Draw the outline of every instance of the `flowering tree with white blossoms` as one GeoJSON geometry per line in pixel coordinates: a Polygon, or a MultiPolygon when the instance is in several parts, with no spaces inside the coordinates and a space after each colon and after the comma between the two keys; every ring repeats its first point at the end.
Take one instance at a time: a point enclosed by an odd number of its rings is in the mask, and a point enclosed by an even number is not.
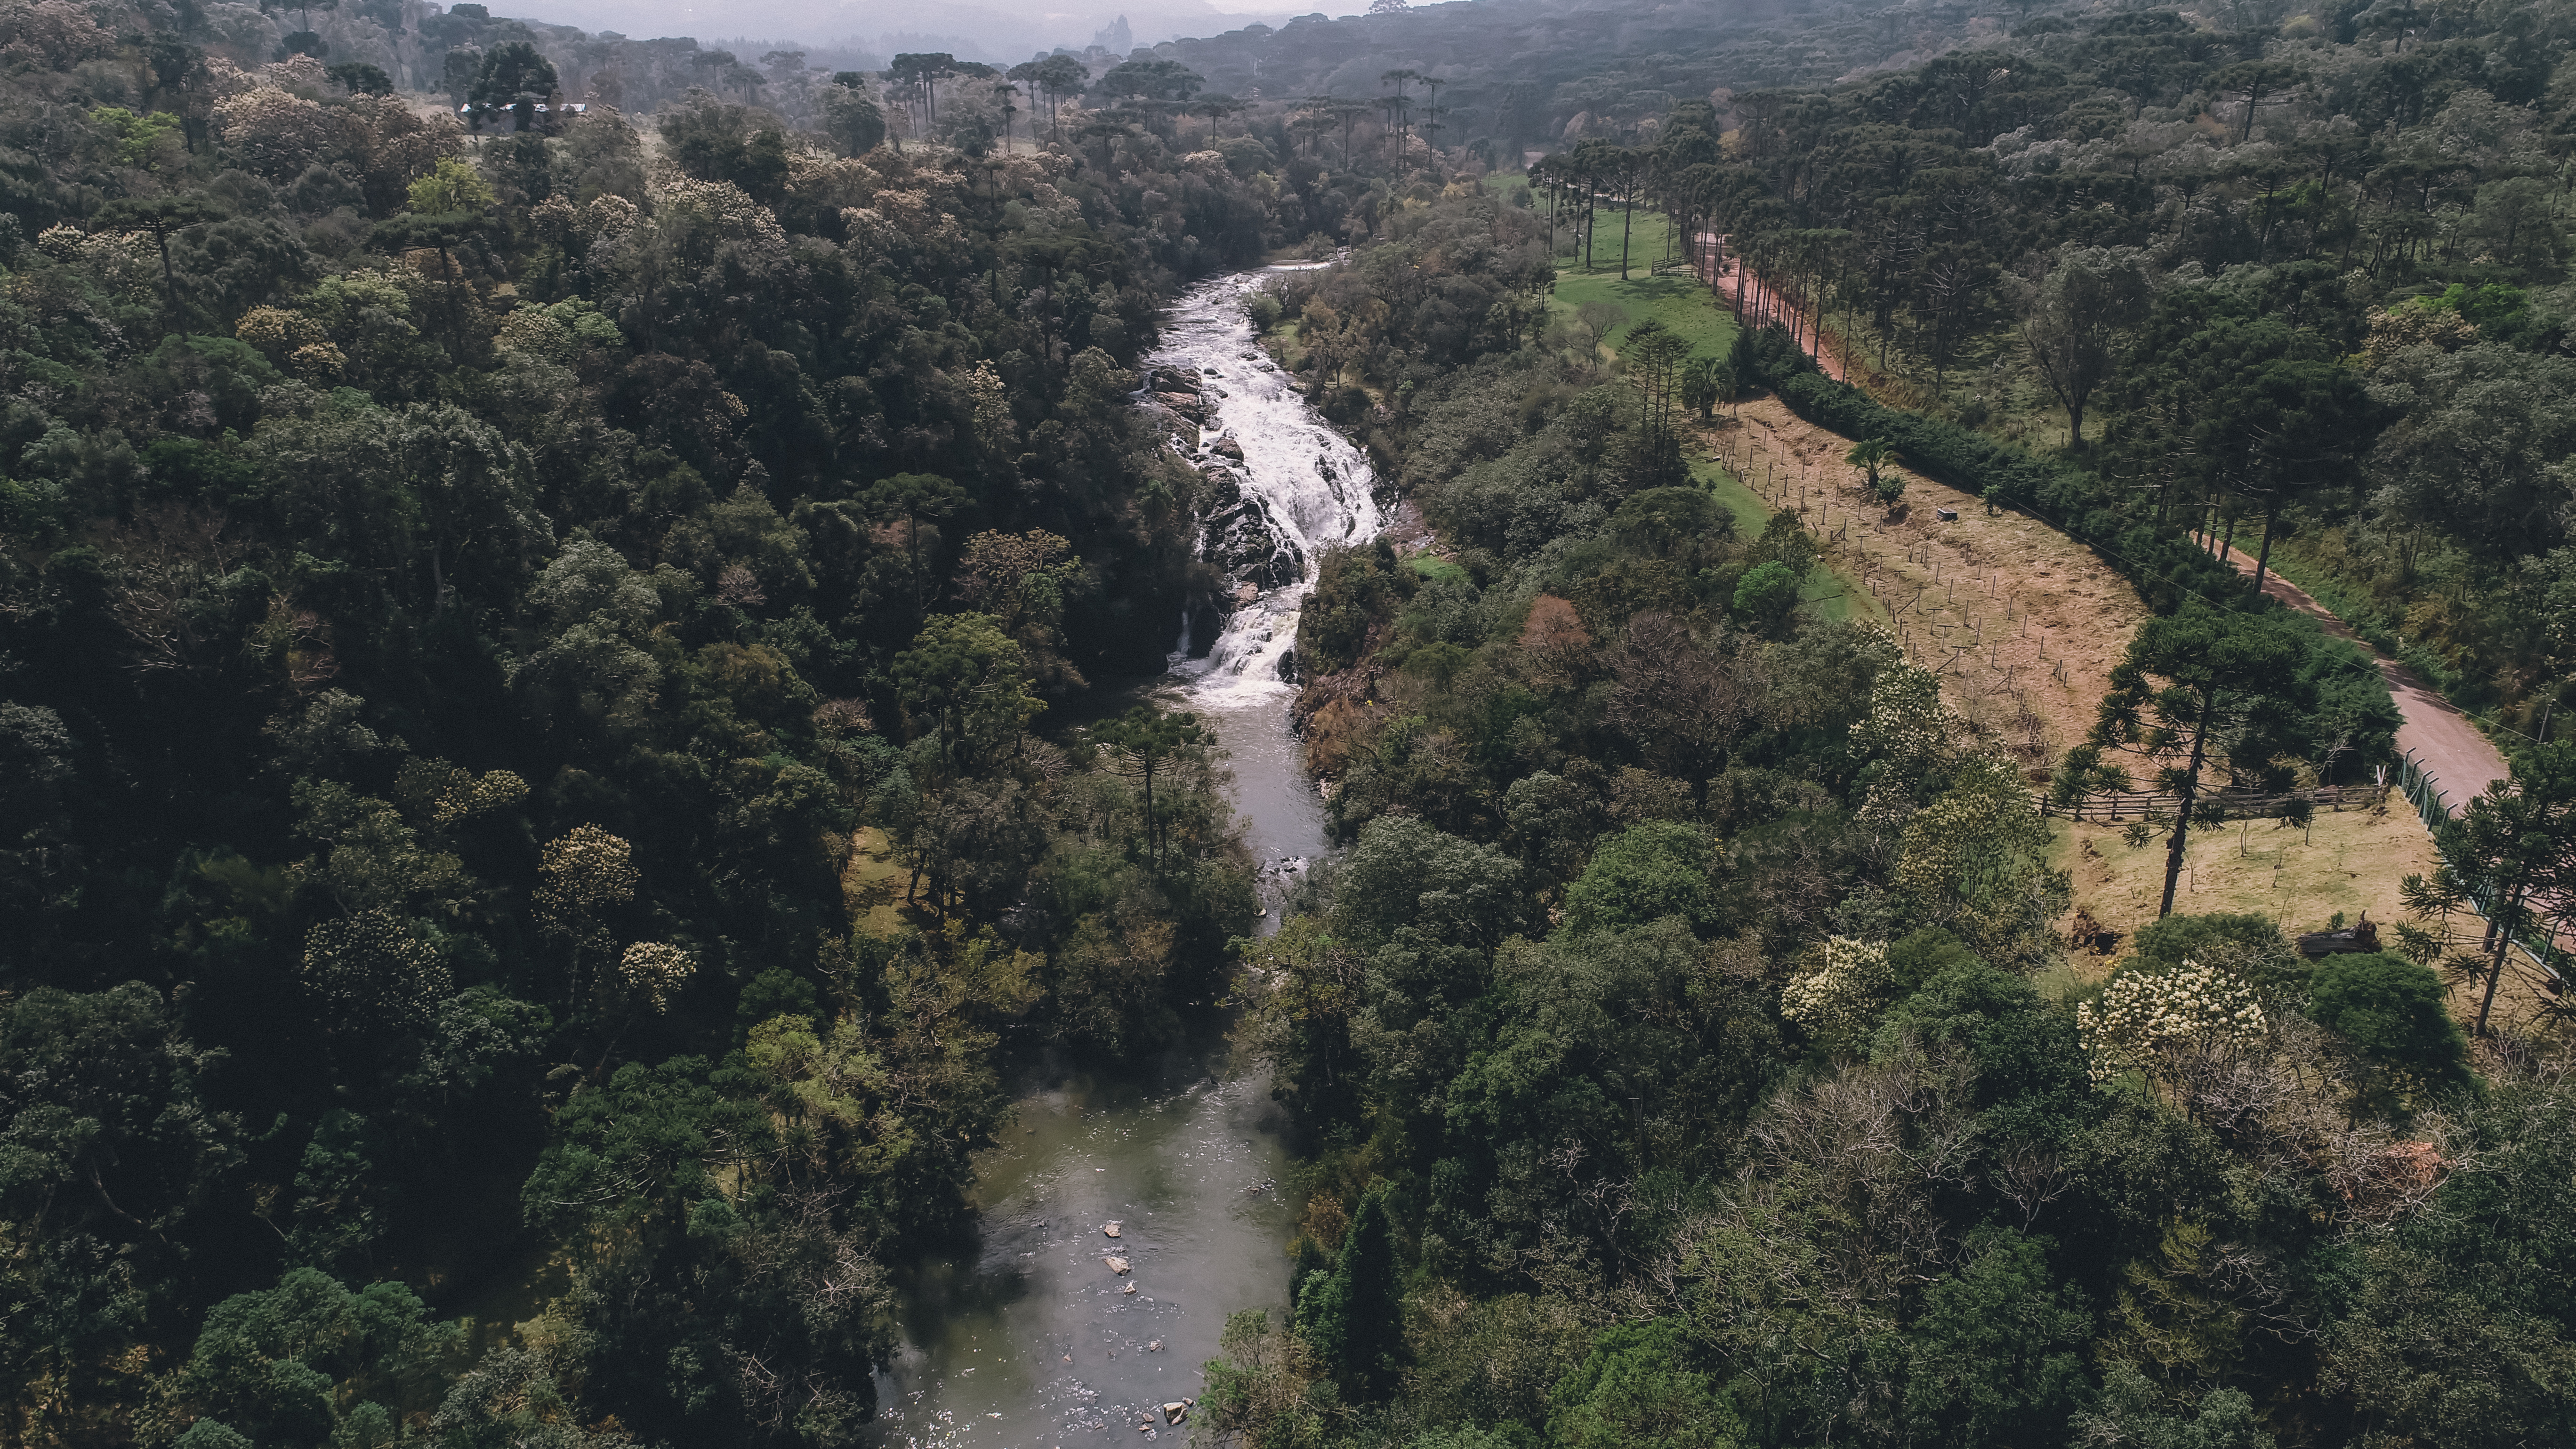
{"type": "Polygon", "coordinates": [[[671,998],[693,973],[695,964],[692,956],[680,947],[667,943],[637,943],[627,947],[620,964],[620,976],[627,990],[648,1003],[655,1012],[667,1011],[671,998]]]}
{"type": "Polygon", "coordinates": [[[1829,1040],[1850,1041],[1866,1029],[1877,1010],[1886,1004],[1894,985],[1888,964],[1886,944],[1833,935],[1824,943],[1822,964],[1814,971],[1797,974],[1782,990],[1782,1016],[1829,1040]]]}
{"type": "Polygon", "coordinates": [[[2159,973],[2128,971],[2115,975],[2100,999],[2077,1006],[2078,1031],[2092,1063],[2091,1074],[2096,1083],[2106,1083],[2134,1069],[2156,1076],[2178,1051],[2215,1048],[2250,1049],[2263,1040],[2265,1016],[2251,985],[2232,974],[2186,960],[2179,970],[2159,973]]]}

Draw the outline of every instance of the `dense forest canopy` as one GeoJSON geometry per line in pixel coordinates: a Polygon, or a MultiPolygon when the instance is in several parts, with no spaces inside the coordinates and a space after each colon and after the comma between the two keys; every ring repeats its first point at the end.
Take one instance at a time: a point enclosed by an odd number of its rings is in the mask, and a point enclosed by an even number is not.
{"type": "MultiPolygon", "coordinates": [[[[1124,1064],[1223,1024],[1294,1122],[1306,1212],[1280,1268],[1290,1312],[1237,1319],[1190,1432],[1249,1445],[2523,1444],[2576,1434],[2576,1106],[2550,1016],[2466,1039],[2443,977],[2501,969],[2446,872],[2396,950],[2308,962],[2268,916],[2170,916],[2091,982],[2067,968],[2041,793],[2155,780],[2290,789],[2389,764],[2397,718],[2374,671],[2209,557],[2219,539],[2295,568],[2466,703],[2541,732],[2573,662],[2567,254],[2575,12],[2562,3],[2139,7],[1447,4],[989,66],[936,51],[747,53],[397,0],[271,6],[16,0],[0,8],[0,1362],[9,1442],[246,1447],[860,1442],[894,1338],[892,1267],[967,1228],[974,1171],[1034,1063],[1124,1064]],[[1248,316],[1305,399],[1362,443],[1437,551],[1373,542],[1323,555],[1297,638],[1298,722],[1342,852],[1258,938],[1254,871],[1207,734],[1111,688],[1161,667],[1182,613],[1229,598],[1198,537],[1220,487],[1150,350],[1183,285],[1284,254],[1335,260],[1252,295],[1248,316]],[[2152,609],[2089,739],[2012,746],[1882,630],[1814,607],[1821,543],[1790,513],[1740,523],[1705,466],[1719,406],[1759,390],[1842,435],[1892,510],[1908,468],[2049,520],[2098,551],[2152,609]],[[1726,259],[1764,284],[1687,326],[1552,299],[1561,278],[1726,259]]],[[[2576,897],[2576,760],[2541,744],[2445,844],[2543,914],[2576,897]]]]}
{"type": "Polygon", "coordinates": [[[1166,741],[1148,784],[1122,735],[1054,723],[1092,681],[1159,666],[1190,581],[1195,474],[1128,405],[1161,302],[1182,280],[1259,257],[1270,211],[1246,180],[1142,130],[1047,153],[886,148],[882,81],[822,74],[805,118],[750,105],[730,62],[679,68],[658,115],[621,110],[613,81],[566,101],[560,37],[466,7],[352,14],[401,37],[382,65],[291,37],[243,6],[172,14],[47,2],[6,13],[7,302],[4,816],[9,1386],[12,1442],[189,1442],[846,1439],[866,1423],[886,1334],[886,1256],[958,1223],[970,1154],[1000,1126],[1014,1057],[1147,1048],[1222,987],[1225,941],[1250,921],[1250,873],[1203,745],[1166,741]],[[468,1347],[455,1321],[530,1296],[550,1329],[468,1347]],[[848,892],[872,872],[897,901],[856,931],[848,892]]]}

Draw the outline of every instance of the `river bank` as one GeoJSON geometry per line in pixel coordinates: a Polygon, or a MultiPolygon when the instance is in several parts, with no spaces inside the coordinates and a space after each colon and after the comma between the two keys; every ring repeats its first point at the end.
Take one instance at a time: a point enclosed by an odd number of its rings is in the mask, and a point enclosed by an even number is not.
{"type": "MultiPolygon", "coordinates": [[[[1182,1044],[1121,1074],[1039,1073],[1021,1083],[1014,1125],[977,1162],[975,1239],[955,1252],[928,1256],[898,1271],[902,1347],[879,1379],[878,1441],[890,1449],[967,1446],[1025,1449],[1188,1434],[1162,1407],[1193,1400],[1229,1313],[1284,1307],[1297,1204],[1285,1186],[1291,1162],[1267,1078],[1235,1074],[1221,1023],[1206,1021],[1182,1044]]],[[[1317,415],[1257,345],[1242,303],[1263,272],[1204,283],[1175,303],[1161,344],[1147,360],[1148,399],[1186,456],[1220,486],[1200,528],[1205,584],[1177,619],[1169,672],[1133,692],[1200,717],[1227,760],[1234,806],[1260,870],[1263,930],[1275,928],[1287,889],[1326,849],[1322,811],[1289,725],[1288,659],[1317,554],[1328,545],[1373,537],[1381,525],[1366,457],[1317,415]]]]}

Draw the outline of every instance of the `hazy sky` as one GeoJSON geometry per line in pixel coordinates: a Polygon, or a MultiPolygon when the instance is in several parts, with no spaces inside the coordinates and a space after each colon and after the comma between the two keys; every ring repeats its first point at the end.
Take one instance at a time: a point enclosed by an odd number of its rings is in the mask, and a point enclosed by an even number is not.
{"type": "MultiPolygon", "coordinates": [[[[1264,5],[1255,0],[1100,0],[1071,8],[1062,0],[973,0],[969,3],[917,0],[896,4],[842,0],[763,0],[756,4],[730,5],[702,0],[521,0],[494,7],[497,12],[643,37],[687,34],[707,41],[722,38],[791,39],[811,45],[854,39],[873,48],[883,35],[952,36],[971,43],[958,53],[969,58],[1015,62],[1058,45],[1081,47],[1122,14],[1127,16],[1135,45],[1148,45],[1180,36],[1216,34],[1258,20],[1273,24],[1319,7],[1264,5]]],[[[1346,0],[1321,7],[1327,14],[1362,7],[1346,0]]]]}

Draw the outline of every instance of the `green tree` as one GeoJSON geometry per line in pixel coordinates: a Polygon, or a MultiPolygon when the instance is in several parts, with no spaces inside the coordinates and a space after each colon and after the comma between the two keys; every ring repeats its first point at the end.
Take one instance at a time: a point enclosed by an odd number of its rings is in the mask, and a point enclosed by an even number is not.
{"type": "Polygon", "coordinates": [[[1205,83],[1203,77],[1175,60],[1158,58],[1124,61],[1105,72],[1098,82],[1098,89],[1108,97],[1161,102],[1181,102],[1193,97],[1205,83]]]}
{"type": "Polygon", "coordinates": [[[1381,1186],[1364,1194],[1352,1216],[1332,1269],[1307,1279],[1298,1296],[1295,1329],[1325,1371],[1337,1381],[1352,1400],[1374,1400],[1394,1391],[1405,1360],[1400,1274],[1392,1222],[1386,1206],[1388,1190],[1381,1186]]]}
{"type": "Polygon", "coordinates": [[[2089,1336],[2090,1314],[2081,1291],[2054,1281],[2042,1244],[2008,1228],[1988,1226],[1973,1231],[1962,1246],[1965,1261],[1955,1274],[1931,1286],[1923,1311],[1906,1333],[1907,1372],[1904,1417],[1923,1442],[1965,1446],[2012,1445],[2049,1449],[2061,1444],[2070,1415],[2088,1396],[2081,1352],[2089,1336]]]}
{"type": "Polygon", "coordinates": [[[1079,94],[1090,81],[1090,71],[1072,55],[1059,53],[1034,62],[1034,82],[1046,97],[1051,139],[1060,139],[1059,115],[1064,101],[1079,94]]]}
{"type": "Polygon", "coordinates": [[[875,99],[867,93],[861,72],[836,72],[823,100],[823,128],[845,156],[862,156],[885,142],[886,129],[885,115],[875,99]]]}
{"type": "Polygon", "coordinates": [[[2473,1031],[2483,1037],[2513,935],[2532,921],[2534,901],[2546,901],[2558,912],[2569,888],[2576,888],[2576,743],[2534,745],[2509,761],[2509,778],[2490,782],[2444,833],[2444,854],[2482,895],[2488,923],[2487,977],[2473,1031]]]}
{"type": "Polygon", "coordinates": [[[457,295],[460,289],[469,290],[461,268],[454,262],[453,251],[488,230],[490,217],[472,210],[428,214],[409,211],[377,223],[369,242],[376,248],[397,254],[414,250],[434,250],[439,256],[441,291],[446,302],[451,346],[460,350],[466,345],[463,314],[457,295]]]}
{"type": "Polygon", "coordinates": [[[2400,1077],[2375,1095],[2383,1107],[2400,1106],[2409,1086],[2426,1093],[2471,1081],[2465,1039],[2448,1009],[2446,988],[2435,971],[2393,955],[2375,953],[2334,956],[2318,966],[2309,1005],[2311,1017],[2355,1047],[2367,1060],[2400,1077]]]}
{"type": "Polygon", "coordinates": [[[1701,355],[1690,358],[1681,371],[1680,395],[1683,406],[1696,410],[1704,420],[1711,418],[1715,405],[1733,402],[1739,385],[1730,358],[1711,355],[1701,355]]]}
{"type": "Polygon", "coordinates": [[[923,99],[923,132],[925,136],[936,127],[936,91],[939,81],[955,73],[959,65],[951,53],[899,53],[894,56],[885,74],[889,83],[913,88],[923,99]]]}
{"type": "Polygon", "coordinates": [[[408,210],[422,216],[439,217],[483,212],[494,204],[494,192],[473,166],[456,157],[441,157],[429,173],[412,182],[407,191],[408,210]]]}
{"type": "Polygon", "coordinates": [[[2278,516],[2283,507],[2317,490],[2353,486],[2361,456],[2368,451],[2386,415],[2360,375],[2338,362],[2283,357],[2209,380],[2202,386],[2201,416],[2194,430],[2197,445],[2238,479],[2238,486],[2258,491],[2264,504],[2264,526],[2251,591],[2259,598],[2278,516]]]}
{"type": "Polygon", "coordinates": [[[153,237],[162,266],[165,303],[174,319],[178,311],[169,242],[172,235],[188,228],[224,219],[230,211],[207,197],[187,195],[166,195],[142,198],[120,198],[101,208],[97,220],[104,228],[145,231],[153,237]]]}
{"type": "Polygon", "coordinates": [[[965,490],[943,476],[902,472],[872,484],[863,496],[863,505],[873,517],[889,519],[900,517],[906,522],[907,569],[914,586],[917,604],[927,597],[920,556],[920,533],[925,521],[944,519],[968,506],[969,500],[965,490]]]}
{"type": "Polygon", "coordinates": [[[399,1416],[423,1401],[443,1358],[462,1341],[461,1325],[430,1322],[425,1305],[400,1282],[383,1282],[353,1291],[319,1270],[304,1267],[284,1274],[275,1288],[234,1295],[209,1311],[187,1360],[155,1384],[152,1417],[171,1431],[186,1430],[179,1443],[220,1442],[219,1428],[256,1443],[391,1443],[399,1416]]]}
{"type": "Polygon", "coordinates": [[[2129,788],[2126,773],[2104,763],[2105,751],[2123,751],[2157,764],[2156,789],[2178,796],[2158,916],[2170,915],[2203,773],[2214,747],[2234,772],[2258,775],[2283,755],[2316,691],[2301,669],[2308,641],[2282,613],[2225,613],[2194,603],[2175,615],[2150,619],[2135,634],[2085,743],[2068,753],[2057,778],[2061,799],[2092,790],[2129,788]]]}
{"type": "Polygon", "coordinates": [[[355,95],[391,96],[395,89],[392,79],[381,67],[366,62],[346,62],[327,67],[325,76],[355,95]]]}
{"type": "Polygon", "coordinates": [[[1689,354],[1689,343],[1665,327],[1658,319],[1651,318],[1630,329],[1620,343],[1619,360],[1627,381],[1640,397],[1640,426],[1657,435],[1669,433],[1683,365],[1689,354]]]}
{"type": "Polygon", "coordinates": [[[1600,842],[1584,872],[1566,889],[1565,924],[1573,933],[1643,925],[1665,916],[1680,916],[1696,930],[1710,932],[1728,916],[1717,882],[1722,872],[1718,854],[1703,829],[1675,821],[1644,821],[1600,842]]]}
{"type": "Polygon", "coordinates": [[[1802,585],[1798,574],[1782,561],[1772,560],[1757,565],[1740,578],[1732,600],[1732,613],[1741,622],[1765,635],[1777,635],[1794,613],[1802,585]]]}
{"type": "Polygon", "coordinates": [[[1157,776],[1176,757],[1193,756],[1213,738],[1199,724],[1193,713],[1166,714],[1149,703],[1132,706],[1123,716],[1094,727],[1090,734],[1095,742],[1116,752],[1121,766],[1137,775],[1143,784],[1148,846],[1156,867],[1160,869],[1163,832],[1153,799],[1157,776]]]}
{"type": "MultiPolygon", "coordinates": [[[[37,1405],[41,1382],[69,1387],[75,1397],[111,1401],[113,1365],[142,1339],[152,1298],[166,1290],[190,1220],[243,1158],[238,1124],[200,1097],[198,1082],[219,1059],[184,1036],[160,993],[137,981],[84,995],[38,986],[10,1004],[0,1027],[0,1218],[17,1249],[0,1260],[0,1288],[17,1307],[0,1342],[0,1365],[16,1404],[37,1405]]],[[[54,1437],[75,1405],[57,1404],[26,1419],[31,1437],[54,1437]]]]}
{"type": "Polygon", "coordinates": [[[2204,1393],[2188,1414],[2176,1412],[2167,1394],[2131,1364],[2114,1362],[2105,1370],[2102,1392],[2092,1406],[2073,1415],[2071,1443],[2081,1449],[2242,1449],[2274,1449],[2276,1440],[2261,1427],[2252,1399],[2237,1389],[2217,1388],[2204,1393]]]}
{"type": "Polygon", "coordinates": [[[1902,495],[1904,484],[1902,478],[1885,473],[1903,462],[1894,445],[1886,438],[1872,437],[1855,443],[1843,458],[1845,462],[1864,469],[1866,487],[1883,505],[1891,508],[1902,495]],[[1894,485],[1892,490],[1886,485],[1890,480],[1894,485]]]}
{"type": "Polygon", "coordinates": [[[908,715],[934,732],[950,765],[971,770],[1000,755],[1046,706],[1032,695],[1022,650],[987,614],[936,615],[926,622],[909,649],[897,655],[891,668],[908,715]]]}
{"type": "Polygon", "coordinates": [[[2072,450],[2085,449],[2082,429],[2086,407],[2096,391],[2111,378],[2134,329],[2146,319],[2153,292],[2147,255],[2138,248],[2068,247],[2053,258],[2043,276],[2023,288],[2021,332],[2034,366],[2069,415],[2072,450]]]}
{"type": "Polygon", "coordinates": [[[1618,1325],[1600,1334],[1584,1362],[1560,1380],[1549,1397],[1548,1442],[1563,1449],[1731,1449],[1744,1440],[1744,1425],[1724,1390],[1692,1363],[1680,1322],[1666,1318],[1639,1325],[1618,1325]]]}
{"type": "Polygon", "coordinates": [[[559,86],[556,70],[529,42],[512,40],[502,43],[485,54],[466,101],[480,110],[486,107],[512,108],[516,130],[526,130],[533,116],[532,105],[546,100],[559,86]]]}

